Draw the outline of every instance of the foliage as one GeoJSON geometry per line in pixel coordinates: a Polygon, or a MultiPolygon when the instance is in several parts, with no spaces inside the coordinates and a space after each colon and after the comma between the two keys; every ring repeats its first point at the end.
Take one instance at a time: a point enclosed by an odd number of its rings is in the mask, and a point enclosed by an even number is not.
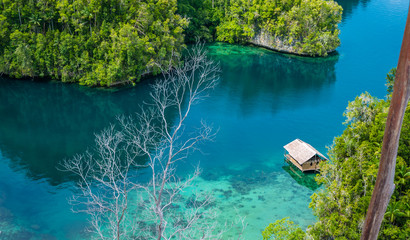
{"type": "Polygon", "coordinates": [[[291,221],[290,222],[288,218],[285,218],[278,220],[273,223],[269,224],[269,226],[265,228],[266,229],[262,232],[263,240],[275,239],[280,240],[300,240],[304,238],[305,234],[302,229],[298,227],[291,221]]]}
{"type": "Polygon", "coordinates": [[[136,1],[104,0],[100,1],[90,0],[62,0],[16,1],[4,0],[0,6],[0,71],[13,77],[42,77],[47,76],[67,82],[78,82],[85,85],[93,85],[110,86],[118,83],[138,80],[142,74],[159,72],[159,66],[168,65],[174,54],[177,54],[183,45],[183,28],[187,26],[188,21],[176,14],[176,0],[148,0],[136,1]]]}
{"type": "Polygon", "coordinates": [[[232,43],[245,43],[262,34],[273,36],[272,47],[279,50],[287,49],[291,53],[325,56],[339,45],[337,24],[341,21],[341,7],[331,0],[206,0],[202,1],[190,0],[151,0],[133,1],[111,0],[61,0],[17,1],[3,0],[0,5],[0,72],[16,78],[27,77],[50,77],[67,82],[78,82],[84,85],[109,86],[139,80],[142,75],[159,73],[162,66],[172,64],[173,58],[178,56],[184,44],[184,32],[186,42],[193,42],[197,37],[209,41],[217,40],[232,43]]]}
{"type": "Polygon", "coordinates": [[[390,98],[393,91],[393,87],[396,73],[397,69],[396,67],[394,68],[392,68],[387,75],[386,80],[387,80],[386,84],[387,88],[387,91],[389,95],[390,98]]]}
{"type": "Polygon", "coordinates": [[[207,41],[216,41],[216,30],[223,20],[227,7],[228,9],[232,1],[226,0],[200,0],[202,1],[194,0],[178,0],[178,9],[177,13],[189,20],[189,26],[185,30],[185,38],[186,42],[194,42],[196,38],[200,38],[207,41]]]}
{"type": "Polygon", "coordinates": [[[268,43],[274,48],[300,54],[315,55],[325,56],[341,44],[338,37],[339,33],[337,26],[341,19],[342,9],[338,4],[333,1],[313,0],[232,0],[225,11],[225,15],[217,29],[217,40],[232,43],[237,42],[241,43],[250,42],[256,37],[263,35],[267,35],[274,39],[268,43]]]}
{"type": "MultiPolygon", "coordinates": [[[[321,173],[316,180],[324,184],[325,188],[317,193],[313,194],[310,206],[319,220],[306,231],[315,239],[360,239],[361,229],[365,219],[365,215],[369,205],[377,174],[385,125],[390,101],[377,99],[365,93],[350,102],[345,113],[346,119],[346,128],[342,135],[334,139],[334,143],[329,153],[331,161],[321,166],[321,173]]],[[[410,234],[410,190],[409,186],[410,172],[410,151],[408,147],[410,143],[410,107],[408,107],[403,121],[397,159],[395,178],[395,190],[388,206],[378,239],[407,239],[410,234]]],[[[388,74],[388,83],[394,79],[394,69],[388,74]]]]}
{"type": "Polygon", "coordinates": [[[215,32],[215,24],[212,20],[213,11],[211,1],[207,0],[202,1],[192,0],[178,0],[178,9],[177,13],[189,20],[189,24],[185,31],[185,42],[192,42],[196,41],[196,38],[200,38],[206,41],[213,41],[214,36],[215,32]]]}

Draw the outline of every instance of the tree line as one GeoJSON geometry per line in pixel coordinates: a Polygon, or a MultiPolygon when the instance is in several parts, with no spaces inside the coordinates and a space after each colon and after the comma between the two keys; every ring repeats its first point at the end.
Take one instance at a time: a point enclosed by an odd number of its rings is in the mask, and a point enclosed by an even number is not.
{"type": "MultiPolygon", "coordinates": [[[[279,41],[281,45],[290,46],[294,53],[313,55],[325,55],[336,48],[339,44],[337,25],[341,18],[341,7],[332,1],[318,0],[313,1],[299,0],[207,0],[203,1],[189,0],[146,0],[138,1],[116,0],[60,0],[18,1],[2,0],[0,4],[0,72],[15,78],[30,77],[45,77],[60,80],[64,82],[78,82],[83,85],[110,86],[122,83],[137,82],[142,76],[158,74],[164,66],[175,65],[174,59],[178,59],[186,43],[194,42],[197,37],[207,41],[225,41],[231,43],[248,43],[262,32],[279,41]]],[[[281,46],[271,46],[279,50],[281,46]]]]}
{"type": "Polygon", "coordinates": [[[178,0],[178,10],[180,14],[190,19],[190,23],[185,32],[187,41],[193,41],[197,36],[212,41],[217,40],[232,43],[255,43],[255,38],[266,35],[269,41],[260,45],[278,50],[282,50],[287,52],[312,56],[325,56],[330,52],[334,50],[340,45],[338,25],[341,21],[342,9],[335,1],[311,0],[210,0],[205,1],[185,0],[178,0]]]}
{"type": "Polygon", "coordinates": [[[178,53],[183,44],[183,28],[188,25],[188,21],[176,13],[176,1],[161,1],[155,0],[133,1],[109,0],[67,0],[11,1],[5,0],[0,5],[0,35],[1,39],[0,48],[0,72],[4,73],[16,78],[27,77],[49,77],[66,82],[78,82],[84,85],[93,85],[108,86],[127,81],[137,81],[143,74],[152,73],[158,73],[160,66],[169,64],[173,55],[178,53]]]}

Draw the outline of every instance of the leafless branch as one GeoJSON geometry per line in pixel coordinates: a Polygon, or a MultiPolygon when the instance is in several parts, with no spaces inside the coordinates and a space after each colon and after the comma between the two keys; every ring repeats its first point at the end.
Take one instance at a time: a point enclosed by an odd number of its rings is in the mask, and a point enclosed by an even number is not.
{"type": "Polygon", "coordinates": [[[203,122],[196,128],[185,124],[193,106],[208,97],[209,91],[216,86],[220,69],[218,65],[207,58],[203,43],[198,43],[187,53],[188,58],[178,65],[164,70],[163,79],[158,81],[152,86],[151,101],[144,104],[139,113],[133,117],[118,116],[118,127],[112,126],[96,136],[96,154],[77,155],[73,159],[64,161],[62,165],[65,170],[73,173],[79,177],[78,186],[82,194],[73,198],[71,202],[77,211],[88,213],[91,217],[92,230],[102,239],[120,239],[124,238],[147,239],[220,239],[229,226],[221,229],[215,219],[217,214],[210,206],[212,199],[210,194],[193,193],[189,200],[189,207],[181,203],[184,194],[200,174],[199,166],[191,176],[177,176],[177,168],[179,163],[187,160],[190,153],[198,148],[199,143],[213,139],[215,135],[212,127],[203,122]],[[139,172],[149,172],[150,180],[144,183],[135,175],[139,172]],[[145,162],[141,163],[142,158],[145,162]]]}

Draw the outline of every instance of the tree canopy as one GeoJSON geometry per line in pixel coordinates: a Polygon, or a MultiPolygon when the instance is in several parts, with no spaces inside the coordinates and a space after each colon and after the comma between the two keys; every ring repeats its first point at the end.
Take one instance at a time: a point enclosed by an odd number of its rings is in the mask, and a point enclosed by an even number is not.
{"type": "Polygon", "coordinates": [[[225,9],[225,14],[221,23],[217,28],[217,39],[231,43],[238,42],[249,42],[278,50],[299,54],[325,56],[329,52],[333,51],[340,45],[338,25],[341,21],[342,9],[338,4],[333,1],[311,0],[231,0],[229,7],[225,9]]]}
{"type": "Polygon", "coordinates": [[[176,14],[176,0],[148,0],[136,1],[104,0],[100,1],[90,0],[59,0],[15,1],[3,0],[0,5],[0,71],[13,77],[42,77],[47,76],[67,82],[81,82],[79,84],[109,86],[121,82],[139,79],[142,74],[159,72],[159,66],[168,64],[174,54],[178,54],[183,42],[183,28],[188,25],[188,20],[176,14]]]}
{"type": "Polygon", "coordinates": [[[139,1],[117,0],[60,0],[18,1],[2,0],[0,4],[0,72],[16,78],[27,77],[49,77],[67,82],[78,82],[83,85],[112,86],[120,83],[137,82],[143,75],[160,73],[161,67],[168,66],[180,55],[185,42],[194,42],[198,38],[208,41],[225,41],[231,43],[253,43],[274,49],[303,55],[324,56],[339,45],[337,24],[341,21],[341,7],[331,0],[206,0],[202,1],[192,0],[143,0],[139,1]],[[263,43],[259,43],[257,39],[262,39],[263,43]]]}

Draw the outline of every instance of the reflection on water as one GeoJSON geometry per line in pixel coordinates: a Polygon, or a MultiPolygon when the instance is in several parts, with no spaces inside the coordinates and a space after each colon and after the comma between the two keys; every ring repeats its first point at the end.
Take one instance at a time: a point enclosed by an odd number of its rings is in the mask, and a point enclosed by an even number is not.
{"type": "Polygon", "coordinates": [[[320,185],[315,181],[315,177],[318,173],[310,172],[302,172],[296,168],[289,165],[282,166],[282,168],[285,172],[286,172],[299,184],[306,187],[311,190],[314,191],[320,187],[320,185]]]}
{"type": "Polygon", "coordinates": [[[218,43],[209,47],[210,55],[220,61],[223,71],[222,76],[223,80],[221,84],[226,93],[239,98],[243,114],[252,114],[256,102],[261,101],[265,102],[269,100],[270,106],[263,106],[270,108],[272,112],[282,108],[296,108],[300,106],[315,104],[319,101],[323,91],[336,81],[335,72],[335,65],[338,60],[338,54],[333,55],[326,58],[308,58],[276,53],[262,48],[245,47],[237,45],[230,45],[222,43],[218,43]],[[299,98],[304,98],[306,101],[286,101],[290,94],[295,95],[299,98]]]}
{"type": "Polygon", "coordinates": [[[355,9],[360,5],[367,6],[367,4],[372,0],[336,0],[337,3],[342,6],[343,10],[343,19],[348,18],[349,18],[353,11],[355,9]]]}
{"type": "Polygon", "coordinates": [[[92,89],[52,82],[48,83],[40,82],[18,81],[6,79],[0,79],[0,148],[5,156],[11,159],[13,168],[18,169],[22,168],[26,170],[27,175],[34,179],[47,178],[53,185],[61,183],[64,175],[55,168],[63,158],[68,158],[77,153],[83,152],[94,143],[94,134],[111,124],[118,115],[129,115],[136,111],[141,100],[146,98],[148,93],[146,83],[135,89],[125,89],[114,91],[92,89]]]}

